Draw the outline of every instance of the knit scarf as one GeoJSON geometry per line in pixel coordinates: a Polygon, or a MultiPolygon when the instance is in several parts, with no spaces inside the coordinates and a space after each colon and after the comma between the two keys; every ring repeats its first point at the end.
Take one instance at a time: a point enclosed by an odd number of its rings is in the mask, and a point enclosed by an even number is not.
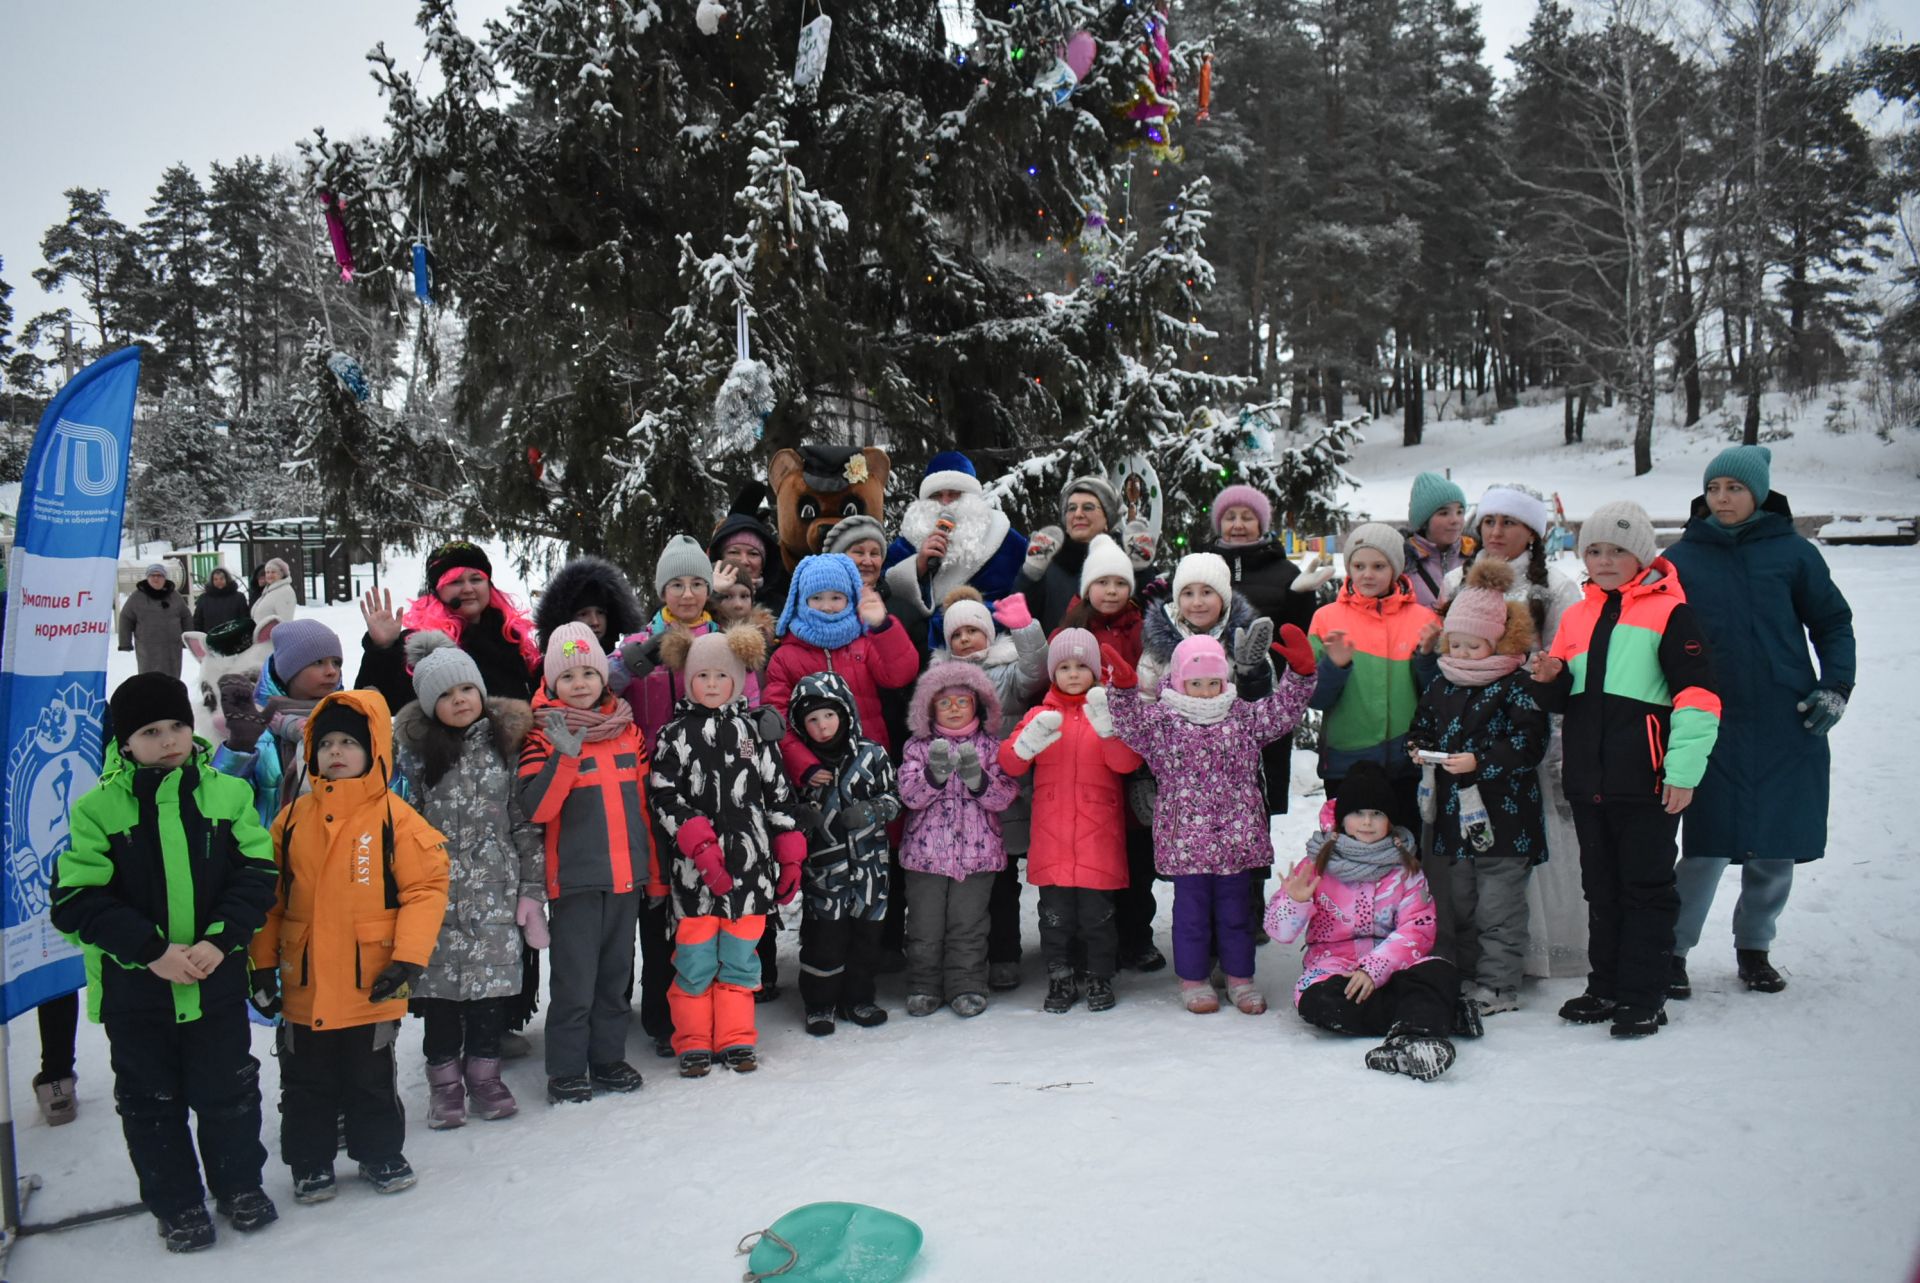
{"type": "Polygon", "coordinates": [[[560,712],[569,730],[580,732],[585,742],[600,742],[616,738],[634,724],[631,704],[625,699],[613,699],[610,706],[581,709],[557,701],[540,709],[542,718],[550,711],[560,712]]]}
{"type": "MultiPolygon", "coordinates": [[[[1335,848],[1324,870],[1325,874],[1350,885],[1377,881],[1402,865],[1404,847],[1412,841],[1406,829],[1396,828],[1386,838],[1374,843],[1364,843],[1343,833],[1334,836],[1335,848]]],[[[1318,847],[1324,844],[1324,838],[1317,836],[1311,844],[1316,854],[1318,847]]]]}
{"type": "Polygon", "coordinates": [[[952,740],[959,740],[968,739],[977,734],[980,728],[980,719],[976,716],[963,726],[958,728],[949,728],[940,726],[936,723],[933,728],[936,734],[944,738],[952,740]]]}
{"type": "Polygon", "coordinates": [[[1230,714],[1238,693],[1234,685],[1226,684],[1219,695],[1211,697],[1195,697],[1170,687],[1160,693],[1160,701],[1190,723],[1197,725],[1213,725],[1224,721],[1230,714]]]}
{"type": "Polygon", "coordinates": [[[1462,659],[1443,654],[1437,662],[1441,672],[1456,685],[1464,687],[1483,687],[1516,671],[1524,661],[1524,656],[1495,654],[1481,659],[1462,659]]]}
{"type": "Polygon", "coordinates": [[[837,614],[827,615],[801,600],[788,607],[790,612],[784,622],[789,633],[823,650],[837,650],[849,645],[863,634],[864,626],[858,614],[858,600],[850,599],[846,608],[837,614]]]}

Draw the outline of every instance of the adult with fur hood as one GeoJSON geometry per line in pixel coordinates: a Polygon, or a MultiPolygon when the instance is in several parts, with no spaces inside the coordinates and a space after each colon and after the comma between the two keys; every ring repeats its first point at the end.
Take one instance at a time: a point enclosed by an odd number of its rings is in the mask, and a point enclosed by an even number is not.
{"type": "Polygon", "coordinates": [[[543,651],[556,628],[570,622],[582,622],[599,638],[603,651],[611,655],[623,638],[641,629],[645,618],[626,575],[617,566],[597,556],[580,556],[568,562],[557,571],[536,602],[533,617],[537,643],[543,651]]]}
{"type": "Polygon", "coordinates": [[[420,596],[396,612],[390,590],[368,590],[359,604],[366,627],[357,687],[378,689],[393,710],[399,710],[416,697],[406,670],[404,639],[410,632],[441,630],[473,658],[491,695],[529,701],[538,687],[544,660],[532,623],[518,602],[495,585],[490,559],[481,547],[460,539],[436,547],[426,558],[426,582],[420,596]]]}
{"type": "Polygon", "coordinates": [[[939,635],[939,603],[961,584],[972,585],[989,605],[1013,590],[1029,545],[994,498],[986,494],[970,459],[958,451],[946,451],[931,458],[916,499],[903,515],[898,534],[886,556],[886,577],[895,595],[918,599],[934,619],[930,637],[939,635]]]}
{"type": "Polygon", "coordinates": [[[430,1093],[430,1127],[459,1127],[465,1120],[469,1102],[482,1119],[504,1118],[518,1107],[500,1077],[501,1041],[523,992],[523,946],[544,947],[547,939],[543,907],[546,898],[542,833],[525,814],[515,786],[519,755],[533,722],[527,702],[489,698],[476,665],[444,633],[429,630],[408,637],[408,656],[417,698],[394,718],[395,791],[446,837],[449,862],[448,906],[426,973],[412,986],[411,1012],[425,1021],[424,1049],[430,1093]]]}

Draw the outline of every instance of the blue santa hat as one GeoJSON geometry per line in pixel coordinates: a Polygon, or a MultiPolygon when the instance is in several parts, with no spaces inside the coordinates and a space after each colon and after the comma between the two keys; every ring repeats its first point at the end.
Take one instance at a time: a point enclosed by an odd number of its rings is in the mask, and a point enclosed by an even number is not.
{"type": "Polygon", "coordinates": [[[858,606],[863,584],[857,565],[844,553],[814,555],[803,558],[794,570],[784,608],[776,624],[776,634],[784,636],[790,632],[809,644],[829,650],[848,645],[860,636],[864,626],[858,615],[858,606]],[[824,592],[840,592],[848,598],[845,607],[838,613],[828,614],[808,605],[808,598],[824,592]]]}
{"type": "Polygon", "coordinates": [[[936,455],[929,461],[928,470],[919,487],[918,497],[925,500],[942,491],[950,490],[979,495],[983,489],[977,477],[975,466],[967,456],[957,451],[945,451],[936,455]]]}

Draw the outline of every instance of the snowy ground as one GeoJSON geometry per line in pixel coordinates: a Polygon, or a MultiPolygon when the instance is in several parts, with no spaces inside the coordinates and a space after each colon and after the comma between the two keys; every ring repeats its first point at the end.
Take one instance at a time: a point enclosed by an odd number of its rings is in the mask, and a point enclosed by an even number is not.
{"type": "MultiPolygon", "coordinates": [[[[417,1024],[402,1033],[401,1086],[414,1120],[407,1147],[421,1185],[387,1202],[350,1177],[333,1205],[295,1207],[278,1155],[270,1036],[255,1030],[267,1095],[268,1184],[284,1220],[252,1241],[227,1233],[210,1254],[166,1258],[145,1216],[20,1242],[6,1277],[26,1281],[120,1277],[131,1265],[156,1279],[334,1281],[376,1272],[393,1279],[611,1278],[695,1283],[739,1278],[734,1242],[798,1204],[831,1198],[871,1202],[913,1217],[927,1234],[912,1280],[1215,1280],[1265,1277],[1834,1280],[1906,1278],[1920,1245],[1912,1155],[1920,1143],[1920,1107],[1906,1085],[1920,1052],[1912,995],[1920,988],[1920,844],[1902,798],[1912,771],[1893,754],[1920,716],[1920,689],[1886,679],[1920,655],[1911,601],[1920,600],[1920,549],[1829,549],[1839,582],[1859,611],[1862,695],[1837,731],[1830,858],[1804,869],[1775,954],[1793,983],[1777,998],[1743,993],[1734,978],[1725,893],[1693,965],[1697,994],[1658,1038],[1627,1046],[1553,1016],[1578,981],[1529,982],[1524,1011],[1497,1017],[1446,1078],[1430,1087],[1365,1071],[1361,1043],[1310,1032],[1284,1004],[1263,1018],[1183,1013],[1171,977],[1122,974],[1115,1012],[1042,1015],[1031,892],[1027,984],[976,1020],[905,1018],[899,977],[882,982],[891,1023],[815,1041],[802,1034],[792,989],[794,935],[783,936],[784,999],[762,1012],[763,1071],[681,1082],[635,1032],[631,1053],[649,1080],[639,1096],[550,1111],[537,1058],[508,1066],[523,1116],[446,1133],[427,1132],[417,1024]]],[[[42,1221],[134,1198],[100,1031],[82,1026],[79,1121],[56,1132],[38,1122],[28,1082],[38,1059],[35,1023],[14,1023],[13,1100],[23,1170],[43,1178],[28,1219],[42,1221]]],[[[1523,474],[1463,436],[1453,456],[1468,487],[1523,474]]],[[[1261,951],[1261,980],[1277,998],[1298,975],[1298,952],[1276,945],[1261,951]]],[[[1318,797],[1275,826],[1283,857],[1297,851],[1318,797]]],[[[1907,463],[1887,482],[1898,512],[1920,508],[1907,463]]],[[[349,606],[325,614],[350,642],[359,626],[349,606]]],[[[1678,496],[1698,475],[1690,460],[1666,486],[1678,496]]],[[[1303,754],[1296,786],[1313,778],[1303,754]]]]}

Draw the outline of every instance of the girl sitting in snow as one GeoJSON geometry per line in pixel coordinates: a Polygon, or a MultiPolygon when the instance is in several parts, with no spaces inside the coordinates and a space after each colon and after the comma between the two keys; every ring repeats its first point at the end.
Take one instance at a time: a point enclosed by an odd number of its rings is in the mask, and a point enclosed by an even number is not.
{"type": "Polygon", "coordinates": [[[1174,880],[1174,955],[1185,1007],[1198,1014],[1220,1009],[1208,979],[1216,949],[1229,983],[1228,995],[1242,1013],[1262,1014],[1267,1003],[1254,984],[1254,945],[1249,871],[1272,863],[1272,843],[1260,777],[1261,747],[1293,731],[1313,690],[1314,657],[1302,631],[1288,623],[1281,635],[1290,670],[1278,689],[1257,702],[1240,701],[1228,678],[1229,662],[1218,641],[1206,636],[1187,638],[1173,651],[1169,685],[1156,704],[1141,700],[1132,671],[1111,651],[1105,657],[1112,685],[1110,723],[1107,689],[1089,691],[1086,716],[1097,730],[1106,724],[1143,758],[1161,784],[1153,821],[1156,871],[1174,880]]]}
{"type": "Polygon", "coordinates": [[[1266,911],[1266,929],[1273,940],[1289,944],[1305,933],[1308,945],[1295,993],[1296,1010],[1305,1021],[1337,1033],[1386,1038],[1364,1058],[1368,1068],[1430,1081],[1446,1071],[1455,1058],[1450,1033],[1459,977],[1451,962],[1430,955],[1437,927],[1434,902],[1418,862],[1413,835],[1390,822],[1394,793],[1383,771],[1372,762],[1360,762],[1348,774],[1335,805],[1338,832],[1317,834],[1308,844],[1308,854],[1284,881],[1266,911]]]}

